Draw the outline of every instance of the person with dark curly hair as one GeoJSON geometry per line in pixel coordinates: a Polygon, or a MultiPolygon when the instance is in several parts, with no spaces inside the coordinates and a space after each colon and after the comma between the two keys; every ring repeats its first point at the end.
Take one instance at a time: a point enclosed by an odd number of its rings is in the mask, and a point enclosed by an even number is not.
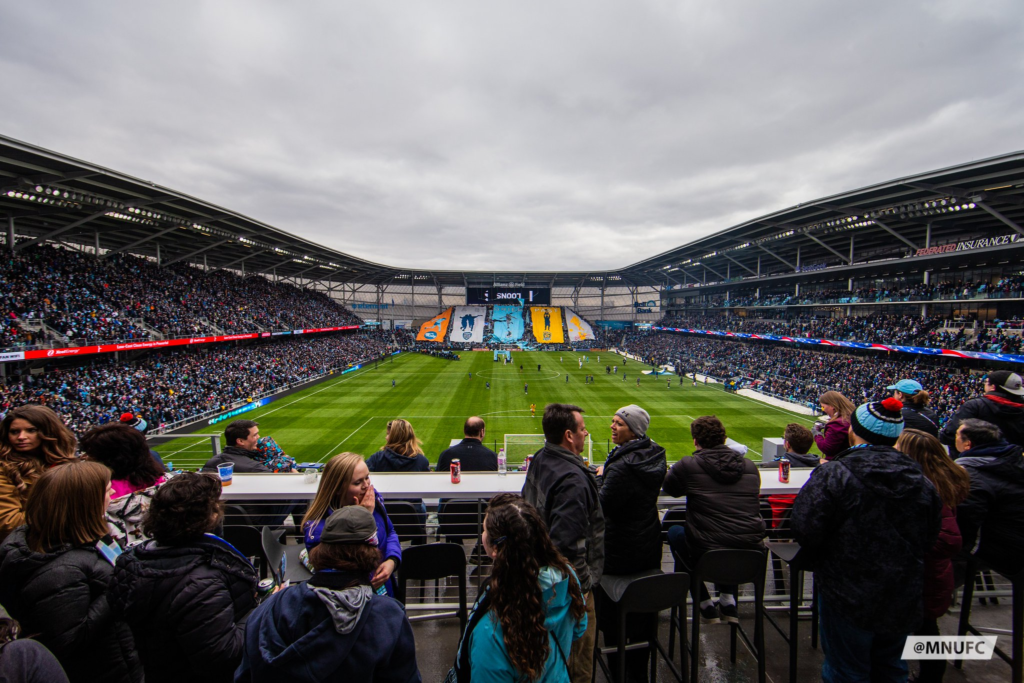
{"type": "MultiPolygon", "coordinates": [[[[666,494],[675,497],[687,497],[687,524],[671,527],[668,533],[670,547],[682,566],[691,572],[704,552],[720,549],[760,549],[765,535],[765,524],[760,512],[760,476],[754,463],[728,446],[725,427],[716,416],[701,416],[692,422],[690,428],[696,450],[692,457],[683,457],[672,466],[665,479],[663,489],[666,494]]],[[[738,610],[735,585],[717,585],[720,601],[716,604],[711,598],[706,585],[691,586],[696,601],[699,597],[701,618],[708,623],[721,622],[738,623],[738,610]]]]}
{"type": "Polygon", "coordinates": [[[220,501],[221,483],[214,474],[184,472],[157,488],[141,528],[152,540],[130,547],[118,558],[111,584],[111,603],[116,613],[122,615],[131,627],[149,683],[187,681],[191,683],[231,681],[242,654],[245,618],[256,606],[257,574],[251,563],[232,546],[214,534],[224,517],[220,501]]]}
{"type": "Polygon", "coordinates": [[[309,581],[280,590],[265,601],[248,620],[242,661],[235,675],[235,683],[312,683],[331,680],[390,683],[419,683],[421,678],[416,661],[416,648],[410,623],[401,604],[392,598],[377,594],[370,582],[382,560],[378,545],[378,526],[373,514],[361,505],[348,505],[334,511],[323,524],[319,543],[310,552],[310,559],[318,569],[309,581]]]}
{"type": "Polygon", "coordinates": [[[587,628],[587,608],[579,580],[571,564],[556,548],[537,509],[517,494],[503,493],[492,498],[487,508],[482,539],[486,553],[494,561],[491,576],[475,606],[460,642],[454,671],[461,681],[468,672],[470,680],[494,682],[568,683],[571,679],[568,661],[573,643],[583,637],[587,628]]]}
{"type": "Polygon", "coordinates": [[[108,584],[114,572],[114,562],[120,550],[109,536],[104,514],[109,500],[110,470],[97,463],[78,460],[45,471],[33,485],[25,509],[26,524],[16,529],[0,546],[0,604],[57,657],[72,683],[140,683],[143,679],[143,671],[129,625],[110,608],[108,584]]]}
{"type": "Polygon", "coordinates": [[[25,506],[31,487],[46,469],[75,460],[76,438],[53,411],[45,406],[31,404],[12,409],[0,423],[0,541],[25,521],[25,506]]]}
{"type": "Polygon", "coordinates": [[[166,481],[165,466],[154,458],[141,431],[125,424],[113,423],[92,429],[82,436],[79,443],[80,448],[90,460],[98,462],[108,467],[112,473],[111,486],[114,492],[106,513],[112,536],[123,546],[132,545],[148,538],[142,531],[141,524],[157,487],[166,481]]]}

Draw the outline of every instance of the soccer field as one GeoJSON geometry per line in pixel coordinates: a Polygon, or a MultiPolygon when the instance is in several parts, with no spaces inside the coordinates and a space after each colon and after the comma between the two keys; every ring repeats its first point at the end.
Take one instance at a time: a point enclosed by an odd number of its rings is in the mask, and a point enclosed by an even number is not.
{"type": "MultiPolygon", "coordinates": [[[[320,462],[347,450],[368,456],[384,446],[387,421],[398,417],[410,420],[427,456],[432,464],[453,439],[461,438],[464,419],[478,414],[486,420],[486,444],[497,451],[507,434],[542,434],[541,417],[546,403],[561,402],[581,405],[593,442],[594,462],[603,462],[611,442],[610,422],[615,410],[635,402],[651,414],[650,436],[666,449],[670,462],[695,451],[688,427],[697,416],[714,414],[724,422],[729,437],[748,446],[750,459],[759,460],[763,437],[781,437],[786,424],[795,421],[811,426],[813,419],[725,392],[720,384],[694,386],[688,379],[681,387],[677,378],[669,375],[653,376],[640,373],[651,368],[629,359],[623,367],[621,356],[610,353],[586,353],[591,361],[578,368],[579,353],[537,352],[514,352],[512,365],[494,361],[492,352],[463,352],[458,362],[407,352],[384,362],[324,382],[237,417],[258,421],[261,436],[272,436],[286,452],[300,462],[320,462]],[[618,364],[618,374],[606,374],[605,365],[618,364]],[[537,417],[530,417],[530,403],[537,404],[537,417]],[[585,384],[586,374],[594,375],[594,384],[585,384]]],[[[152,444],[177,470],[200,467],[212,454],[210,439],[182,438],[152,444]]],[[[228,420],[214,425],[192,429],[191,433],[221,434],[228,420]]],[[[510,456],[510,466],[518,459],[510,456]]]]}

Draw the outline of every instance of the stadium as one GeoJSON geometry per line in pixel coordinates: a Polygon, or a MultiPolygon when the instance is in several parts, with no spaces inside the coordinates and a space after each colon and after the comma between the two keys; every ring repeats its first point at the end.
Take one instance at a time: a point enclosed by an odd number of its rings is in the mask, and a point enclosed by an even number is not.
{"type": "MultiPolygon", "coordinates": [[[[485,445],[508,456],[509,469],[519,469],[544,443],[541,415],[549,402],[581,405],[589,433],[583,457],[600,466],[614,446],[610,423],[621,405],[643,405],[670,464],[694,453],[691,424],[700,415],[716,415],[750,460],[773,467],[787,424],[815,425],[823,393],[838,390],[857,404],[885,399],[899,379],[920,381],[942,428],[964,402],[983,394],[985,377],[1002,369],[1021,373],[1024,304],[1024,153],[1018,152],[882,182],[777,211],[614,270],[567,272],[493,272],[398,268],[353,257],[180,192],[7,137],[0,140],[0,212],[7,218],[2,279],[7,307],[0,354],[5,412],[29,402],[49,405],[76,434],[121,420],[142,421],[151,446],[172,470],[196,470],[223,448],[224,426],[239,418],[253,420],[302,468],[320,467],[338,452],[373,453],[384,447],[392,420],[409,420],[432,466],[442,451],[461,440],[465,418],[476,414],[486,421],[485,445]]],[[[776,643],[767,663],[774,676],[786,675],[785,649],[776,643]]],[[[1012,588],[992,576],[983,587],[993,605],[1012,588]]],[[[1006,673],[991,662],[967,680],[994,680],[1006,673]]],[[[979,609],[980,618],[1006,622],[1006,608],[979,609]]],[[[442,537],[433,508],[421,533],[442,537]]],[[[742,671],[756,678],[754,659],[742,671]]]]}

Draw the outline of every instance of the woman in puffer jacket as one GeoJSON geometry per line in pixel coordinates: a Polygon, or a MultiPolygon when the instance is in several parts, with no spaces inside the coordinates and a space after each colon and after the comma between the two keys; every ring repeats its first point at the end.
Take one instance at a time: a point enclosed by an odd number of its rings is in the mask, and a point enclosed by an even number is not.
{"type": "MultiPolygon", "coordinates": [[[[962,545],[961,535],[956,521],[955,508],[966,499],[970,491],[970,480],[966,471],[952,460],[936,437],[920,430],[905,429],[895,445],[896,449],[910,457],[921,466],[924,474],[934,485],[943,503],[939,536],[935,544],[925,557],[924,572],[924,611],[922,625],[914,635],[939,636],[937,620],[946,613],[952,603],[954,588],[952,558],[960,552],[962,545]]],[[[923,683],[937,683],[942,681],[946,665],[946,660],[922,660],[920,674],[916,680],[923,683]]]]}
{"type": "Polygon", "coordinates": [[[25,633],[32,634],[55,655],[72,683],[135,683],[143,680],[143,671],[129,627],[112,609],[109,603],[108,586],[120,548],[108,535],[105,513],[110,495],[110,471],[98,463],[74,461],[46,471],[34,482],[25,505],[25,525],[17,528],[0,547],[0,602],[22,626],[25,633]]]}
{"type": "Polygon", "coordinates": [[[227,542],[212,533],[221,524],[220,480],[213,474],[183,472],[158,488],[143,522],[143,531],[152,539],[131,547],[118,558],[111,586],[111,603],[131,626],[148,683],[184,681],[190,683],[231,681],[242,654],[246,616],[256,607],[257,574],[251,563],[227,542]]]}

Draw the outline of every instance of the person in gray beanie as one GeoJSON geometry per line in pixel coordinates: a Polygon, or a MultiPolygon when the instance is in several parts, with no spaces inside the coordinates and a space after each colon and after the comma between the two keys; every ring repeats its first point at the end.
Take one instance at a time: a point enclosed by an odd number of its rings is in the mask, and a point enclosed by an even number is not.
{"type": "MultiPolygon", "coordinates": [[[[657,506],[660,491],[667,469],[665,449],[647,436],[650,420],[648,412],[636,405],[628,405],[616,411],[611,424],[612,440],[616,446],[609,454],[604,466],[598,469],[601,505],[605,516],[605,573],[601,583],[604,590],[613,592],[618,577],[659,568],[662,554],[661,527],[657,506]]],[[[630,615],[626,625],[626,638],[631,641],[649,640],[650,630],[657,627],[656,620],[644,615],[630,615]]],[[[627,678],[632,681],[647,681],[647,651],[631,651],[626,654],[627,678]]],[[[617,644],[622,635],[618,633],[618,624],[600,623],[607,645],[617,644]]],[[[607,599],[602,592],[599,596],[599,605],[607,599]]]]}
{"type": "Polygon", "coordinates": [[[665,450],[647,435],[651,417],[644,409],[636,405],[629,405],[617,410],[611,422],[612,440],[616,447],[609,453],[605,465],[598,469],[601,505],[605,515],[605,573],[616,575],[630,574],[660,566],[662,551],[660,520],[657,509],[657,501],[667,468],[665,450]]]}

